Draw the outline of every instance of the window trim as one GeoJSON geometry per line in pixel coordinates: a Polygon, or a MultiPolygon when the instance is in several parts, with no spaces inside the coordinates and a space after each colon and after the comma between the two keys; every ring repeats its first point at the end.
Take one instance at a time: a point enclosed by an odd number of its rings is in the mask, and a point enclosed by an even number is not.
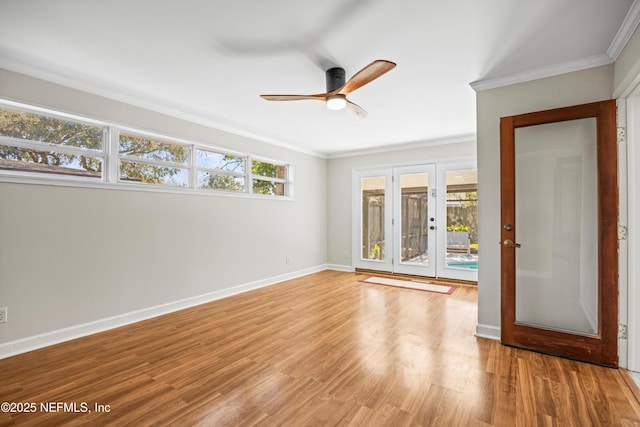
{"type": "Polygon", "coordinates": [[[142,191],[230,197],[268,198],[276,200],[295,200],[293,196],[292,163],[280,160],[269,159],[242,152],[208,144],[170,136],[142,129],[67,113],[51,109],[0,98],[0,107],[39,114],[76,123],[103,127],[103,149],[99,150],[66,146],[53,143],[32,141],[0,135],[0,145],[39,150],[50,150],[62,153],[98,157],[103,161],[102,178],[96,178],[39,172],[0,169],[0,182],[92,188],[115,189],[130,191],[142,191]],[[121,133],[184,146],[189,150],[186,163],[171,162],[134,156],[123,155],[119,154],[119,141],[121,133]],[[133,162],[184,169],[188,171],[189,179],[186,187],[133,182],[120,179],[120,165],[121,161],[133,162]],[[198,149],[220,154],[243,158],[245,163],[245,173],[215,168],[198,167],[196,155],[198,149]],[[198,187],[198,177],[200,171],[221,174],[236,177],[244,177],[245,183],[244,191],[237,191],[198,187]],[[252,160],[263,161],[285,167],[286,179],[265,177],[251,174],[252,160]],[[284,184],[285,195],[273,195],[253,193],[251,184],[254,177],[258,179],[272,181],[284,184]]]}

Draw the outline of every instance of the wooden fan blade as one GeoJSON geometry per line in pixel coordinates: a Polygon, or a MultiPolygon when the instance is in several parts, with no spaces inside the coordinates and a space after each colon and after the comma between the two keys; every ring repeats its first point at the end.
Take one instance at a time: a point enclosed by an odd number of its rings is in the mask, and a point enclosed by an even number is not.
{"type": "Polygon", "coordinates": [[[345,107],[346,111],[354,118],[357,120],[360,120],[366,118],[368,114],[363,108],[356,104],[348,100],[347,99],[347,103],[345,107]]]}
{"type": "Polygon", "coordinates": [[[337,93],[346,95],[352,92],[366,84],[376,79],[394,68],[396,64],[390,61],[384,60],[375,60],[350,78],[343,87],[339,89],[337,93]]]}
{"type": "Polygon", "coordinates": [[[285,101],[308,100],[315,100],[326,101],[328,96],[325,92],[325,94],[301,95],[259,95],[264,99],[270,101],[285,101]]]}

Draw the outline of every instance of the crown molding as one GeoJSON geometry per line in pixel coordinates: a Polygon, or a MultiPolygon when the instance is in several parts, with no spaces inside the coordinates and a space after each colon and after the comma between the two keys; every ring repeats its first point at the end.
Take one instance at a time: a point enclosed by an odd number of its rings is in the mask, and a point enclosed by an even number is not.
{"type": "Polygon", "coordinates": [[[477,92],[525,82],[582,70],[599,66],[611,64],[615,62],[634,33],[640,25],[640,0],[634,0],[624,20],[606,52],[607,53],[584,58],[529,70],[499,77],[478,80],[470,83],[470,86],[477,92]]]}
{"type": "Polygon", "coordinates": [[[226,123],[221,119],[206,117],[181,105],[152,97],[145,94],[114,86],[97,84],[89,81],[71,70],[67,69],[65,74],[47,71],[47,67],[33,65],[27,61],[19,62],[10,57],[0,54],[0,68],[12,72],[90,94],[150,111],[162,114],[196,124],[247,138],[274,146],[316,157],[327,159],[326,154],[299,147],[292,143],[284,142],[280,140],[263,135],[258,132],[245,129],[237,125],[226,123]]]}
{"type": "Polygon", "coordinates": [[[450,137],[433,139],[422,141],[401,143],[397,144],[385,145],[377,147],[365,149],[331,153],[326,156],[328,160],[334,159],[375,154],[396,151],[418,149],[427,147],[444,145],[467,142],[476,142],[477,138],[476,134],[466,134],[450,137]]]}
{"type": "Polygon", "coordinates": [[[616,61],[626,45],[640,24],[640,0],[635,0],[628,12],[623,22],[615,36],[607,51],[608,56],[614,61],[616,61]]]}
{"type": "Polygon", "coordinates": [[[559,75],[600,66],[612,64],[613,60],[605,53],[601,54],[533,69],[508,75],[492,78],[478,80],[470,83],[470,86],[477,92],[498,88],[511,85],[559,75]]]}

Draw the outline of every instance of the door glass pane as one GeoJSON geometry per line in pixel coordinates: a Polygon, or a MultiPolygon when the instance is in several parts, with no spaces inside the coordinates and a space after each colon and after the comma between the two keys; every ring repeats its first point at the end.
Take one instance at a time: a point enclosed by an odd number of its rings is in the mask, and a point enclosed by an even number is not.
{"type": "Polygon", "coordinates": [[[369,260],[379,260],[381,261],[385,259],[385,176],[361,178],[362,204],[362,259],[369,260]]]}
{"type": "Polygon", "coordinates": [[[597,171],[596,166],[596,120],[592,118],[515,129],[516,202],[516,242],[522,245],[516,250],[516,322],[549,329],[560,330],[586,335],[596,335],[598,331],[597,171]]]}
{"type": "Polygon", "coordinates": [[[400,215],[400,253],[401,263],[405,263],[425,266],[429,266],[429,260],[427,255],[428,249],[428,233],[430,225],[436,226],[434,222],[430,224],[428,201],[428,173],[418,173],[404,174],[400,175],[401,198],[400,215]]]}
{"type": "Polygon", "coordinates": [[[465,170],[451,170],[446,172],[446,267],[451,268],[457,268],[471,270],[478,270],[478,248],[477,183],[477,169],[467,169],[465,170]]]}

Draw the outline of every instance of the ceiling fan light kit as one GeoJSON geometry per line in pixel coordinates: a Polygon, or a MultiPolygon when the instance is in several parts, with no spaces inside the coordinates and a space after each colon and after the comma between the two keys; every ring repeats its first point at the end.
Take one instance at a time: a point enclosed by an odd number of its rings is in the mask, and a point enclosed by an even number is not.
{"type": "Polygon", "coordinates": [[[333,110],[340,110],[345,108],[347,104],[346,97],[347,96],[343,95],[338,94],[336,95],[328,96],[327,99],[326,104],[328,109],[333,110]]]}
{"type": "Polygon", "coordinates": [[[362,69],[345,82],[345,69],[338,67],[331,68],[326,71],[326,93],[307,95],[260,95],[264,99],[270,101],[318,100],[325,102],[329,110],[337,110],[346,109],[354,118],[359,119],[365,118],[367,115],[366,111],[356,104],[347,99],[348,94],[378,78],[392,69],[397,65],[393,62],[385,60],[376,60],[371,63],[362,69]]]}

